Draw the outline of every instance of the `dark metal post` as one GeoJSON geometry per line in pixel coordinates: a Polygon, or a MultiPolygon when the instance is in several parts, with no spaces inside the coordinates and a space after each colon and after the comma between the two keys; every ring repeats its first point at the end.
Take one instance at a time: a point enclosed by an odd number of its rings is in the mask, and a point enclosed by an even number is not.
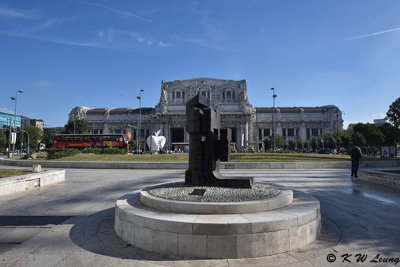
{"type": "MultiPolygon", "coordinates": [[[[11,97],[12,101],[13,99],[15,103],[14,114],[14,128],[12,136],[13,134],[14,136],[14,132],[15,132],[15,136],[17,132],[16,129],[16,117],[17,103],[17,99],[18,93],[23,93],[23,91],[19,90],[17,92],[16,90],[16,94],[15,98],[13,97],[11,97]]],[[[14,157],[15,151],[15,146],[16,140],[15,141],[14,143],[13,141],[13,148],[12,157],[14,157]]],[[[15,137],[15,139],[16,139],[16,135],[15,137]]]]}
{"type": "Polygon", "coordinates": [[[138,128],[137,145],[138,151],[137,151],[139,155],[140,148],[141,136],[141,104],[142,92],[144,92],[144,90],[142,89],[140,89],[140,93],[138,97],[137,95],[137,99],[139,100],[139,121],[138,128]]]}
{"type": "Polygon", "coordinates": [[[275,103],[275,99],[277,96],[275,93],[275,89],[273,88],[270,89],[273,91],[273,112],[272,125],[273,141],[273,150],[275,153],[276,149],[276,139],[275,134],[276,136],[275,127],[276,112],[275,103]]]}

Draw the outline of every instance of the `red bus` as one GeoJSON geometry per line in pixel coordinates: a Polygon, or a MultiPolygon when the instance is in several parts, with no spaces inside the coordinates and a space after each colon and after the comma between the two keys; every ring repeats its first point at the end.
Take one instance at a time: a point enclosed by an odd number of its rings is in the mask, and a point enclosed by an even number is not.
{"type": "Polygon", "coordinates": [[[54,134],[54,148],[103,148],[114,147],[125,148],[127,143],[126,137],[121,134],[54,134]]]}

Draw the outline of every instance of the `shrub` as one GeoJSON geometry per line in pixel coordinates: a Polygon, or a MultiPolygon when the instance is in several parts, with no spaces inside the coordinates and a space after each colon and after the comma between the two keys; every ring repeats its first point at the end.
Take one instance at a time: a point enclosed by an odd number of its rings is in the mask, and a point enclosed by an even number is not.
{"type": "Polygon", "coordinates": [[[80,151],[75,149],[61,149],[51,148],[46,150],[48,154],[48,159],[57,159],[70,156],[73,156],[80,153],[80,151]]]}
{"type": "Polygon", "coordinates": [[[119,148],[92,148],[88,149],[82,150],[82,153],[86,153],[101,154],[125,154],[124,150],[119,148]]]}

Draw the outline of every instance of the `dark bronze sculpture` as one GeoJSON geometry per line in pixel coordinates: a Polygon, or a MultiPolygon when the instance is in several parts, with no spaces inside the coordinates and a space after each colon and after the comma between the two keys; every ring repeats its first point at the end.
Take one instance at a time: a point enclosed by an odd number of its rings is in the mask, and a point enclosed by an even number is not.
{"type": "Polygon", "coordinates": [[[253,181],[253,177],[240,177],[228,178],[221,175],[219,171],[219,161],[230,161],[230,155],[231,129],[220,129],[220,117],[219,113],[208,106],[208,100],[200,95],[197,95],[186,103],[186,114],[187,118],[186,129],[189,134],[189,168],[185,173],[185,184],[192,185],[225,186],[230,187],[251,188],[253,181]]]}

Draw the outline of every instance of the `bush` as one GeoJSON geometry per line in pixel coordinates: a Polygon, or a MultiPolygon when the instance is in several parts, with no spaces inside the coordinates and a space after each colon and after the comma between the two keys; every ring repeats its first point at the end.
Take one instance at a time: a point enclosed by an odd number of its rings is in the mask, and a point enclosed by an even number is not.
{"type": "Polygon", "coordinates": [[[103,154],[125,154],[124,150],[119,148],[89,148],[91,149],[87,149],[80,151],[83,153],[103,154]]]}
{"type": "Polygon", "coordinates": [[[59,149],[51,148],[46,150],[48,154],[48,159],[57,159],[70,156],[73,156],[80,153],[80,151],[75,149],[59,149]]]}

